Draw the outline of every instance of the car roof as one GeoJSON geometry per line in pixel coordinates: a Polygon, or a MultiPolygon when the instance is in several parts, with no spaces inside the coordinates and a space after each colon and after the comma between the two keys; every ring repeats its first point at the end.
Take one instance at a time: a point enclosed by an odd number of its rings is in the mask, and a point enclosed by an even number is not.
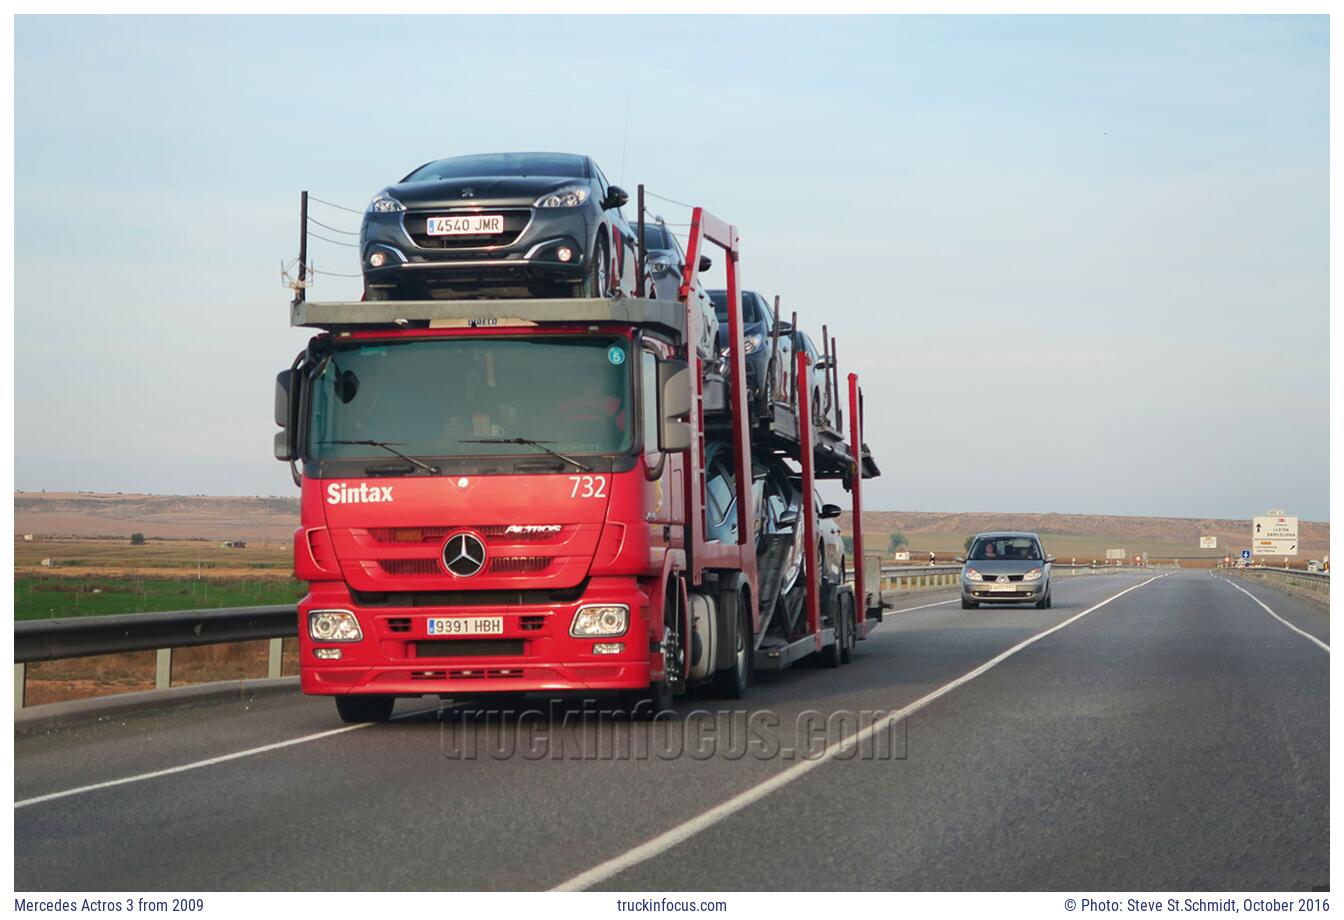
{"type": "Polygon", "coordinates": [[[993,531],[976,534],[975,539],[990,538],[1029,538],[1039,540],[1038,534],[1031,532],[1005,531],[993,531]]]}

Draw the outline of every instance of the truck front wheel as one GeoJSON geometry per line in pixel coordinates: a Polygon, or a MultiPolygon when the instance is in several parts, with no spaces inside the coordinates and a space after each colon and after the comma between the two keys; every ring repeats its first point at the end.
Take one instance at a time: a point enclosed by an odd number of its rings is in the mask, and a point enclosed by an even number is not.
{"type": "Polygon", "coordinates": [[[336,709],[343,722],[351,723],[383,722],[389,720],[395,704],[395,698],[388,696],[352,695],[350,696],[335,696],[336,709]]]}

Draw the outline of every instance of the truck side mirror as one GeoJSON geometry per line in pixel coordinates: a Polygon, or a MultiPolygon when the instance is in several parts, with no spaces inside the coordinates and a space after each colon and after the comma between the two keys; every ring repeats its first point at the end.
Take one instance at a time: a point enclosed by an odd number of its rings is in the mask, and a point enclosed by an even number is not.
{"type": "Polygon", "coordinates": [[[686,362],[677,360],[662,360],[658,365],[659,407],[660,416],[659,435],[659,449],[666,452],[681,452],[689,449],[691,442],[691,430],[689,422],[684,420],[689,416],[691,405],[690,373],[686,362]]]}
{"type": "Polygon", "coordinates": [[[275,423],[282,429],[274,435],[274,455],[277,460],[288,462],[298,459],[297,441],[299,398],[301,383],[300,371],[291,368],[277,374],[274,405],[274,413],[275,423]]]}

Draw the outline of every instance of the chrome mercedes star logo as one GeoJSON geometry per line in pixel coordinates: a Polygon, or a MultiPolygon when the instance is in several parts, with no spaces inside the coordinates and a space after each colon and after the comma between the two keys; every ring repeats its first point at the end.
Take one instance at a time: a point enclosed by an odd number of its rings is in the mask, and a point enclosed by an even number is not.
{"type": "Polygon", "coordinates": [[[480,572],[484,566],[486,558],[485,546],[480,539],[471,533],[459,532],[449,537],[444,546],[442,555],[445,568],[453,575],[459,577],[470,577],[480,572]]]}

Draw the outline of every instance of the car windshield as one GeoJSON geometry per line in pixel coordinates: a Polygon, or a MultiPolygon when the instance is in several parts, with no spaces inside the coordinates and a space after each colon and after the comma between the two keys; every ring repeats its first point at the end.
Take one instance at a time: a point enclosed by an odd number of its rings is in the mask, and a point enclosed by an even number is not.
{"type": "MultiPolygon", "coordinates": [[[[762,321],[755,299],[745,291],[742,295],[743,309],[743,322],[747,324],[758,323],[762,321]]],[[[727,299],[727,291],[710,291],[709,295],[713,303],[716,315],[720,323],[726,324],[728,320],[727,299]]]]}
{"type": "Polygon", "coordinates": [[[1039,544],[1029,537],[993,536],[979,538],[974,545],[968,558],[973,561],[1011,560],[1040,561],[1042,556],[1039,544]]]}
{"type": "Polygon", "coordinates": [[[402,182],[416,182],[479,177],[553,176],[571,178],[588,178],[584,157],[570,154],[530,153],[514,153],[461,156],[434,161],[413,171],[402,182]]]}
{"type": "Polygon", "coordinates": [[[665,227],[655,224],[646,224],[644,230],[645,247],[650,250],[672,250],[676,245],[672,242],[671,235],[665,227]]]}
{"type": "Polygon", "coordinates": [[[369,446],[334,442],[375,440],[388,443],[404,454],[418,459],[546,454],[534,445],[493,443],[500,439],[517,438],[543,442],[547,448],[566,454],[603,454],[628,451],[634,444],[628,410],[632,396],[628,340],[610,337],[487,338],[474,336],[449,339],[353,343],[336,348],[312,389],[307,458],[318,460],[369,458],[389,459],[387,452],[369,446]]]}

